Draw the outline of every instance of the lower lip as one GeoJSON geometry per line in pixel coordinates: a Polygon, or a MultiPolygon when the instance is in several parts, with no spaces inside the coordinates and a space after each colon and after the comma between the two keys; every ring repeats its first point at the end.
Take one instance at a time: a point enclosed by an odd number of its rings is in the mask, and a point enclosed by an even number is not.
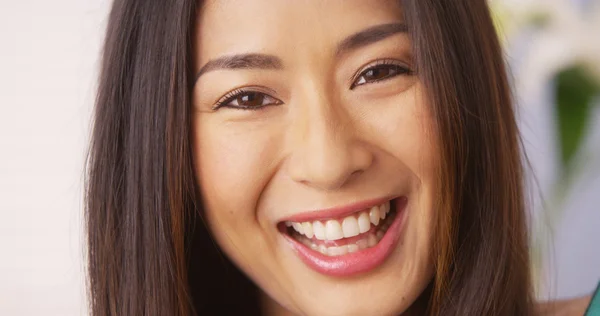
{"type": "Polygon", "coordinates": [[[284,236],[301,260],[311,268],[320,273],[331,276],[341,277],[354,275],[370,271],[381,265],[391,254],[395,248],[400,238],[400,227],[403,221],[404,215],[404,210],[407,204],[407,200],[404,196],[391,201],[396,203],[396,217],[383,237],[374,247],[368,248],[360,251],[339,256],[327,256],[322,254],[307,247],[290,236],[284,233],[284,236]]]}

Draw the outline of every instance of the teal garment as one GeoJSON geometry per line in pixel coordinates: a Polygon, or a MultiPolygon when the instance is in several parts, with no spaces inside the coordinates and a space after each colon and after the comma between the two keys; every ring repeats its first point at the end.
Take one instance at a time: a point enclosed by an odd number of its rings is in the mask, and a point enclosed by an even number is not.
{"type": "Polygon", "coordinates": [[[600,283],[599,283],[592,298],[589,306],[588,307],[584,316],[600,316],[600,283]]]}

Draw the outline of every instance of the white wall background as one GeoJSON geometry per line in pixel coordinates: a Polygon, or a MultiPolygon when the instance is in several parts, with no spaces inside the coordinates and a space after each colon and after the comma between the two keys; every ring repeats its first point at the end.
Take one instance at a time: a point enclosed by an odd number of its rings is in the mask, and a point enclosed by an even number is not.
{"type": "MultiPolygon", "coordinates": [[[[83,171],[101,42],[110,0],[0,0],[0,315],[82,315],[87,314],[83,268],[82,191],[83,171]]],[[[553,254],[545,256],[550,268],[551,281],[544,296],[567,297],[590,292],[600,278],[600,166],[595,170],[581,178],[572,190],[560,225],[556,227],[553,254]]],[[[522,109],[523,129],[529,153],[542,188],[547,188],[555,177],[556,158],[549,100],[546,93],[522,109]]],[[[595,114],[596,130],[588,140],[590,150],[598,149],[600,142],[600,110],[595,114]]]]}
{"type": "Polygon", "coordinates": [[[85,315],[82,234],[82,177],[89,122],[94,95],[94,84],[102,35],[110,0],[0,0],[0,315],[85,315]]]}

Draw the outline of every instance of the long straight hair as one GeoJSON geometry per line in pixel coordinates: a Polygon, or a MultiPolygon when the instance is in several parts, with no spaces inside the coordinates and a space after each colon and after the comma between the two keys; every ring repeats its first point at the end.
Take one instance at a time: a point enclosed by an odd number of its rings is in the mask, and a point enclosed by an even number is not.
{"type": "MultiPolygon", "coordinates": [[[[87,170],[85,215],[87,232],[89,305],[92,315],[182,315],[205,314],[218,308],[219,314],[243,313],[251,315],[259,313],[257,289],[217,248],[203,222],[203,212],[193,166],[194,154],[191,143],[191,111],[193,30],[200,5],[196,0],[115,0],[108,20],[87,170]]],[[[429,313],[435,315],[531,315],[532,295],[528,248],[527,221],[523,195],[520,145],[502,53],[485,0],[404,0],[402,4],[412,40],[417,69],[433,113],[440,158],[434,253],[436,270],[427,299],[429,313]]]]}

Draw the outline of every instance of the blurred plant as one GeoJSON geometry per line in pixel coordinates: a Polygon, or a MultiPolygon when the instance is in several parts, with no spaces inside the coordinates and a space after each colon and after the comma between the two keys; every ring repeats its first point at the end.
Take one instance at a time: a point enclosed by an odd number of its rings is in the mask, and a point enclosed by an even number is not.
{"type": "Polygon", "coordinates": [[[559,72],[556,79],[556,109],[559,133],[559,139],[561,151],[561,159],[563,170],[566,170],[564,176],[568,177],[572,168],[573,159],[578,150],[581,146],[585,133],[589,126],[589,117],[595,96],[600,92],[600,86],[599,81],[589,75],[589,72],[581,65],[575,65],[559,72]]]}
{"type": "Polygon", "coordinates": [[[533,254],[536,277],[539,279],[541,273],[541,253],[547,250],[548,241],[545,237],[545,233],[550,233],[560,219],[564,208],[564,202],[576,173],[585,170],[579,163],[583,161],[578,156],[589,129],[589,118],[594,106],[600,105],[600,99],[596,99],[600,94],[600,5],[599,1],[581,0],[489,0],[494,12],[497,29],[510,51],[511,42],[520,40],[527,45],[521,45],[517,64],[513,71],[516,89],[521,96],[525,94],[539,97],[543,95],[542,91],[550,85],[553,86],[554,106],[557,146],[560,150],[560,168],[557,182],[551,192],[546,193],[553,200],[545,206],[544,213],[547,217],[549,228],[538,222],[534,227],[534,241],[533,254]]]}
{"type": "Polygon", "coordinates": [[[555,82],[555,111],[563,177],[570,178],[573,160],[584,139],[588,126],[588,118],[594,104],[594,99],[600,92],[600,4],[595,1],[549,0],[496,0],[491,3],[495,10],[499,31],[507,40],[529,32],[527,50],[519,68],[515,72],[517,79],[517,88],[538,95],[540,90],[551,81],[555,82]]]}

